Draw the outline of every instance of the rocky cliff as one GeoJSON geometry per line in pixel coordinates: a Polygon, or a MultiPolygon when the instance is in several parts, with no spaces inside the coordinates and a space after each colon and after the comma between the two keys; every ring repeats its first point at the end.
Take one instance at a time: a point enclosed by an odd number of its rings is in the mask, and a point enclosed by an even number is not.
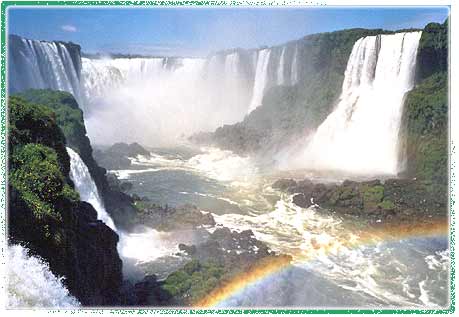
{"type": "MultiPolygon", "coordinates": [[[[122,263],[117,251],[118,235],[102,222],[97,220],[97,213],[91,205],[81,201],[69,177],[70,162],[66,149],[65,128],[77,124],[71,116],[63,117],[52,110],[65,111],[50,103],[50,107],[28,102],[20,97],[11,97],[8,102],[9,112],[9,211],[8,223],[10,242],[25,244],[33,253],[45,259],[49,264],[51,271],[56,275],[65,276],[65,283],[69,290],[82,304],[94,306],[103,305],[113,305],[117,300],[122,280],[122,263]]],[[[44,95],[52,92],[40,91],[44,95]]],[[[76,109],[70,106],[69,111],[76,109]]]]}
{"type": "Polygon", "coordinates": [[[112,215],[116,225],[122,228],[128,218],[135,213],[132,199],[127,195],[121,192],[111,189],[107,181],[106,174],[106,170],[98,165],[94,158],[92,149],[89,138],[87,136],[83,117],[83,113],[74,97],[70,93],[61,91],[30,89],[16,95],[32,103],[45,105],[53,110],[57,124],[60,128],[65,136],[66,144],[77,152],[87,167],[98,188],[107,210],[112,215]]]}
{"type": "Polygon", "coordinates": [[[449,106],[449,98],[448,94],[449,88],[448,47],[448,19],[443,24],[431,23],[424,28],[418,50],[416,75],[417,79],[417,84],[413,90],[408,93],[406,97],[402,123],[401,139],[402,145],[401,159],[404,163],[404,175],[410,177],[416,177],[436,183],[448,184],[448,144],[449,126],[448,122],[449,106]]]}

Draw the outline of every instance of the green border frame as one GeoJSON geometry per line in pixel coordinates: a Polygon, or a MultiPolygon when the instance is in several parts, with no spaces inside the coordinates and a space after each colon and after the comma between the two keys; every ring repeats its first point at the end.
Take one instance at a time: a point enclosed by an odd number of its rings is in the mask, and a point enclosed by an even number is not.
{"type": "MultiPolygon", "coordinates": [[[[33,0],[35,1],[1,1],[1,58],[0,71],[1,89],[0,94],[1,98],[0,111],[0,156],[2,181],[0,185],[0,207],[6,212],[1,214],[1,224],[0,233],[7,242],[6,225],[7,187],[7,130],[6,126],[7,110],[6,100],[7,96],[6,87],[6,60],[7,56],[6,49],[6,24],[8,7],[33,6],[137,6],[154,6],[158,7],[165,6],[187,6],[191,7],[210,6],[267,6],[278,5],[281,1],[270,0],[265,2],[258,2],[234,0],[226,1],[208,1],[190,0],[176,1],[170,0],[148,1],[123,1],[119,0],[109,1],[77,1],[73,0],[43,1],[33,0]]],[[[218,314],[453,314],[455,310],[455,216],[454,208],[455,200],[454,187],[455,189],[455,162],[452,158],[455,153],[455,147],[450,137],[450,237],[449,241],[450,251],[450,307],[446,309],[431,309],[427,310],[417,309],[287,309],[206,309],[148,308],[144,309],[122,308],[104,308],[111,313],[120,314],[195,314],[199,315],[218,314]]],[[[89,313],[101,313],[99,309],[84,308],[77,310],[89,313]]],[[[283,5],[299,5],[301,1],[283,1],[283,5]]],[[[302,2],[305,4],[322,6],[327,4],[316,2],[302,2]]],[[[63,312],[72,313],[72,311],[62,310],[48,310],[48,312],[63,312]]],[[[5,249],[2,244],[1,249],[3,260],[5,257],[5,249]]],[[[451,111],[449,111],[449,117],[451,131],[451,111]]]]}

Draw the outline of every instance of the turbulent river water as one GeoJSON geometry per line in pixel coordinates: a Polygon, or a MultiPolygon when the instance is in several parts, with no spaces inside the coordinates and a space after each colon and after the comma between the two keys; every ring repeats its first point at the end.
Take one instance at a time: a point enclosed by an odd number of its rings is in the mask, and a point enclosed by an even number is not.
{"type": "MultiPolygon", "coordinates": [[[[189,203],[195,205],[203,212],[212,212],[218,226],[225,226],[237,231],[252,229],[256,238],[266,243],[272,250],[293,256],[293,265],[254,283],[218,304],[222,306],[287,306],[320,307],[420,307],[436,308],[447,306],[449,301],[449,259],[448,236],[444,235],[418,235],[393,239],[381,233],[369,234],[365,225],[347,221],[318,207],[304,209],[292,204],[292,197],[270,187],[276,177],[257,166],[251,159],[237,156],[228,151],[206,148],[199,151],[184,147],[170,149],[154,149],[149,157],[132,158],[132,169],[111,171],[122,180],[131,182],[133,186],[131,192],[162,205],[177,206],[189,203]]],[[[187,232],[159,232],[153,229],[143,228],[136,238],[127,241],[125,256],[135,260],[135,265],[162,264],[150,266],[164,275],[179,265],[174,255],[178,252],[177,243],[196,243],[201,239],[199,234],[187,232]]],[[[210,231],[215,228],[204,228],[210,231]]]]}

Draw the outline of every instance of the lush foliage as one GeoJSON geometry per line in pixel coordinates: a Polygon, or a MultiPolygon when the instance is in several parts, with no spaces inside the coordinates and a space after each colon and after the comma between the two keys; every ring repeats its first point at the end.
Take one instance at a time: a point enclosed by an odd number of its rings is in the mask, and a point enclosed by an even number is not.
{"type": "Polygon", "coordinates": [[[435,183],[448,183],[448,112],[449,108],[448,91],[448,19],[443,24],[431,23],[426,26],[421,37],[417,61],[417,77],[418,83],[414,89],[408,93],[406,98],[403,119],[404,124],[402,131],[404,138],[406,153],[407,172],[409,176],[416,177],[435,183]]]}
{"type": "Polygon", "coordinates": [[[169,275],[162,286],[163,290],[176,299],[185,303],[193,303],[206,295],[217,286],[219,282],[225,273],[224,267],[218,264],[210,262],[202,263],[196,260],[192,260],[181,269],[169,275]]]}
{"type": "Polygon", "coordinates": [[[45,105],[53,111],[58,125],[64,134],[68,144],[75,148],[78,152],[82,141],[86,135],[86,130],[84,124],[83,116],[82,112],[79,108],[77,103],[73,96],[69,93],[61,91],[31,89],[16,95],[34,104],[45,105]]]}
{"type": "Polygon", "coordinates": [[[414,176],[433,181],[446,183],[448,178],[448,110],[448,86],[447,73],[443,72],[439,72],[426,79],[408,94],[405,105],[406,135],[407,162],[408,172],[414,176]]]}
{"type": "Polygon", "coordinates": [[[13,97],[9,101],[9,150],[14,155],[16,149],[21,147],[26,144],[31,143],[39,143],[49,147],[54,148],[57,153],[61,170],[64,174],[68,174],[69,170],[69,158],[65,148],[65,138],[62,132],[57,125],[55,114],[47,107],[36,105],[32,105],[21,98],[13,97]]]}

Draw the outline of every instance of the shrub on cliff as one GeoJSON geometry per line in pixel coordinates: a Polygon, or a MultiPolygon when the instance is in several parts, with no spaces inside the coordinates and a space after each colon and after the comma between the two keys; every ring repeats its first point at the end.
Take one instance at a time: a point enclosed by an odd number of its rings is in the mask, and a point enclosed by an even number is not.
{"type": "MultiPolygon", "coordinates": [[[[63,133],[62,139],[65,137],[66,144],[77,152],[86,165],[100,192],[106,207],[118,227],[123,227],[130,217],[135,214],[135,210],[128,196],[116,191],[111,190],[106,179],[106,170],[98,165],[93,156],[93,150],[91,146],[90,141],[86,134],[86,130],[83,117],[83,113],[74,97],[70,93],[61,91],[56,91],[48,89],[30,89],[16,95],[26,100],[31,103],[45,105],[52,110],[55,121],[60,129],[63,133]]],[[[66,151],[64,155],[68,156],[66,151]]]]}
{"type": "Polygon", "coordinates": [[[433,75],[426,79],[408,94],[406,99],[404,113],[405,119],[406,149],[407,171],[411,176],[443,183],[447,183],[448,175],[448,82],[446,73],[442,72],[433,75]]]}
{"type": "Polygon", "coordinates": [[[11,97],[9,101],[9,167],[8,234],[10,241],[27,245],[31,252],[45,259],[49,264],[51,271],[56,275],[66,277],[65,283],[69,290],[82,304],[97,305],[114,303],[121,281],[121,262],[116,249],[118,236],[104,224],[97,221],[97,214],[92,206],[79,200],[79,195],[72,187],[69,176],[70,164],[63,134],[56,121],[56,114],[46,106],[29,103],[19,97],[11,97]]]}

